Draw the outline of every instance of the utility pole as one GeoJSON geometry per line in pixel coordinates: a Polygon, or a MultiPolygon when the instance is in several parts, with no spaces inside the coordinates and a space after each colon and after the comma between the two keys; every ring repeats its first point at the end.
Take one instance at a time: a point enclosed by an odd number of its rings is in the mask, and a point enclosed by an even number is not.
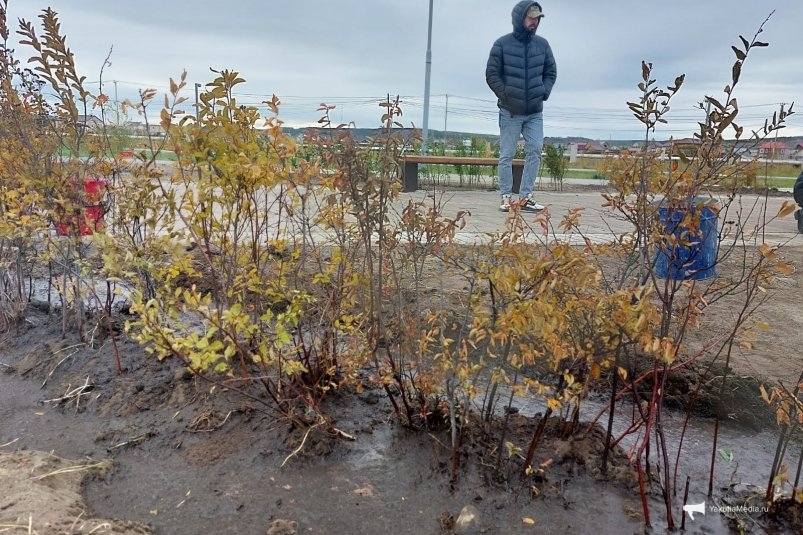
{"type": "Polygon", "coordinates": [[[120,109],[118,97],[117,86],[117,80],[113,80],[114,88],[114,92],[115,100],[114,98],[116,117],[116,122],[119,127],[120,121],[120,109]]]}
{"type": "Polygon", "coordinates": [[[423,121],[423,135],[421,153],[427,154],[428,130],[429,100],[430,94],[431,55],[432,22],[433,14],[433,0],[429,0],[429,7],[428,32],[428,37],[426,55],[425,86],[424,102],[423,121]]]}
{"type": "Polygon", "coordinates": [[[194,85],[195,91],[195,107],[196,123],[200,123],[199,104],[199,89],[201,86],[201,84],[196,82],[194,85]]]}
{"type": "Polygon", "coordinates": [[[446,94],[445,97],[445,104],[444,127],[444,155],[446,151],[447,137],[447,129],[448,107],[448,94],[446,94]]]}

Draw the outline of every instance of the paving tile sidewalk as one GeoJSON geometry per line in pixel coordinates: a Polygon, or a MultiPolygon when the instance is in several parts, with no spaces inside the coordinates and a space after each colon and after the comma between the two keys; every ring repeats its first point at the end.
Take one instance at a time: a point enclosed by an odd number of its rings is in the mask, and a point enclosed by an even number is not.
{"type": "MultiPolygon", "coordinates": [[[[466,227],[457,233],[457,241],[467,243],[488,241],[491,235],[505,230],[505,224],[509,214],[498,211],[499,195],[492,191],[442,189],[423,189],[410,193],[403,193],[399,203],[399,209],[411,199],[415,201],[441,202],[443,216],[453,217],[460,211],[469,211],[466,227]]],[[[790,194],[786,196],[770,196],[745,195],[731,204],[728,213],[721,212],[718,219],[718,228],[735,228],[740,224],[751,237],[751,243],[761,243],[803,246],[803,236],[797,232],[796,221],[792,215],[782,218],[776,217],[784,201],[793,202],[790,194]],[[767,223],[763,232],[759,234],[755,230],[766,216],[767,223]]],[[[554,237],[579,242],[580,236],[563,233],[558,227],[563,216],[571,209],[582,207],[581,232],[595,241],[607,241],[633,228],[608,208],[603,207],[604,200],[600,191],[536,191],[536,200],[547,208],[554,237]]],[[[536,214],[528,213],[522,215],[526,225],[530,226],[534,240],[543,239],[542,227],[535,223],[536,214]]]]}

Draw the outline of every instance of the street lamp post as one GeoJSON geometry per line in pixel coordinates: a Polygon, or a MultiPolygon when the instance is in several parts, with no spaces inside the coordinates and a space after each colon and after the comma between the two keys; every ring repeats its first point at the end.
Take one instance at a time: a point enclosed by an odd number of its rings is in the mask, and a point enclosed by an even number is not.
{"type": "Polygon", "coordinates": [[[427,44],[426,57],[425,86],[424,102],[423,123],[422,153],[426,154],[427,150],[428,134],[428,120],[429,110],[430,88],[431,60],[432,53],[431,50],[432,28],[433,10],[433,0],[429,0],[428,36],[427,44]]]}

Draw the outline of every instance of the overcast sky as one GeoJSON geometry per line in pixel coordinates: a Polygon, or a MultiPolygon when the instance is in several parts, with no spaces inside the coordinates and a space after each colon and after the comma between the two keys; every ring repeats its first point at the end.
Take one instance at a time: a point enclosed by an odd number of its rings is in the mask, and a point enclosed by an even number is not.
{"type": "MultiPolygon", "coordinates": [[[[404,126],[423,126],[429,0],[231,0],[221,3],[180,0],[139,0],[135,2],[104,0],[9,0],[9,25],[14,29],[19,18],[37,22],[43,8],[52,7],[58,14],[80,72],[97,85],[105,56],[113,48],[110,65],[104,73],[104,92],[119,99],[134,98],[144,87],[165,91],[171,77],[177,80],[184,69],[188,72],[187,96],[194,102],[193,84],[213,80],[211,68],[236,70],[247,80],[237,95],[241,103],[257,105],[275,93],[281,100],[280,118],[289,126],[313,125],[320,118],[319,103],[335,105],[333,120],[367,128],[379,126],[381,110],[377,102],[388,95],[401,95],[404,126]]],[[[803,93],[803,3],[799,0],[675,0],[671,2],[636,0],[543,0],[545,16],[537,32],[549,40],[558,64],[558,79],[544,112],[546,136],[582,136],[600,140],[644,138],[644,131],[628,110],[625,102],[638,99],[642,60],[654,63],[654,76],[662,87],[672,84],[677,75],[686,73],[686,82],[674,101],[668,124],[654,133],[655,139],[689,137],[704,114],[695,106],[707,95],[721,98],[735,59],[731,46],[739,43],[739,34],[751,40],[763,21],[774,11],[759,38],[771,46],[750,51],[737,92],[742,127],[758,128],[783,103],[798,101],[803,93]]],[[[483,75],[492,41],[511,30],[512,0],[433,0],[429,129],[497,134],[497,105],[483,75]]],[[[803,113],[791,117],[779,135],[803,135],[803,113]]],[[[29,51],[18,48],[17,57],[27,58],[29,51]]]]}

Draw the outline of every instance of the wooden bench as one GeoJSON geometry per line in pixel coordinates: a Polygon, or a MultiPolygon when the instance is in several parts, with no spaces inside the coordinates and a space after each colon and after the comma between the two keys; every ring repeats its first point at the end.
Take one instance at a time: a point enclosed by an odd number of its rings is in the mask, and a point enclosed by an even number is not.
{"type": "MultiPolygon", "coordinates": [[[[487,166],[498,167],[498,158],[478,157],[444,156],[408,154],[402,156],[403,170],[403,192],[415,192],[418,188],[418,166],[422,164],[470,165],[487,166]]],[[[518,194],[521,182],[524,163],[524,159],[514,159],[512,168],[513,172],[513,193],[518,194]]]]}

